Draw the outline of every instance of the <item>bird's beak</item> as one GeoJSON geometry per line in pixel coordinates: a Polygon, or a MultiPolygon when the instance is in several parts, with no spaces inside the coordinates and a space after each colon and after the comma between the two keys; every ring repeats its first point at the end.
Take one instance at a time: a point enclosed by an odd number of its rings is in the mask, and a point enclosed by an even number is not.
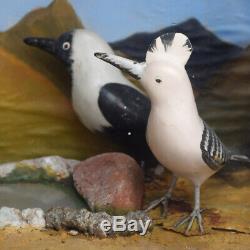
{"type": "Polygon", "coordinates": [[[37,47],[51,54],[55,55],[55,41],[54,39],[44,38],[32,37],[28,37],[24,39],[24,43],[31,46],[37,47]]]}
{"type": "Polygon", "coordinates": [[[127,73],[133,77],[138,80],[141,79],[141,76],[145,66],[145,63],[141,63],[128,59],[118,56],[114,55],[110,55],[106,53],[102,53],[96,52],[94,55],[98,58],[104,61],[109,63],[127,73]]]}

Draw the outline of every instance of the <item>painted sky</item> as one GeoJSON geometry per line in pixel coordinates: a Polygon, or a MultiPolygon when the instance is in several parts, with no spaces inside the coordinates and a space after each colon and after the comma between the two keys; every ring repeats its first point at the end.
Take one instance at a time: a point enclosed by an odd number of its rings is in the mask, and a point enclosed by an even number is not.
{"type": "MultiPolygon", "coordinates": [[[[190,17],[195,17],[203,23],[207,27],[223,39],[241,45],[245,45],[250,44],[250,17],[249,13],[250,5],[250,1],[246,0],[181,0],[151,0],[147,1],[143,0],[128,0],[124,1],[110,0],[70,0],[78,15],[82,20],[85,26],[95,31],[109,41],[113,41],[121,39],[133,33],[140,31],[152,31],[181,22],[190,17]]],[[[5,30],[18,21],[21,17],[34,8],[42,6],[47,6],[52,0],[12,0],[3,2],[0,11],[0,30],[5,30]]]]}

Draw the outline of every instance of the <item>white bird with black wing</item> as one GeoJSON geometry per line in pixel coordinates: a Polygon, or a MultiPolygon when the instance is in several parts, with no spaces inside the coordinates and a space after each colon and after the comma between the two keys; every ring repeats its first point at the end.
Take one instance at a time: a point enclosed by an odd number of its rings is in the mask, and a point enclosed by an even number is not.
{"type": "Polygon", "coordinates": [[[149,117],[146,131],[146,135],[149,146],[159,162],[173,173],[172,181],[169,189],[165,196],[150,204],[146,212],[160,204],[164,205],[166,212],[169,198],[176,183],[177,177],[184,177],[189,179],[193,183],[195,191],[194,208],[191,214],[183,219],[174,226],[176,227],[187,223],[185,234],[189,232],[195,219],[197,220],[201,234],[204,233],[202,222],[200,203],[200,188],[204,181],[219,170],[219,169],[235,162],[249,162],[248,158],[244,156],[234,155],[225,147],[215,133],[199,116],[190,80],[185,69],[185,66],[192,52],[192,46],[189,40],[184,34],[178,33],[167,33],[154,40],[147,51],[145,64],[129,64],[127,59],[103,53],[95,53],[95,56],[123,70],[130,72],[140,80],[151,100],[151,111],[149,117]]]}
{"type": "Polygon", "coordinates": [[[125,77],[119,70],[99,60],[92,55],[98,50],[108,53],[113,53],[111,47],[99,36],[94,32],[84,29],[77,29],[70,32],[63,33],[58,39],[35,37],[28,37],[23,40],[28,45],[39,48],[49,53],[58,58],[68,66],[72,79],[71,93],[65,93],[72,98],[73,107],[79,118],[86,127],[93,132],[98,132],[111,135],[112,139],[126,146],[126,150],[140,162],[144,162],[148,166],[152,166],[157,163],[154,158],[147,145],[145,135],[146,125],[150,110],[150,101],[148,97],[125,77]]]}

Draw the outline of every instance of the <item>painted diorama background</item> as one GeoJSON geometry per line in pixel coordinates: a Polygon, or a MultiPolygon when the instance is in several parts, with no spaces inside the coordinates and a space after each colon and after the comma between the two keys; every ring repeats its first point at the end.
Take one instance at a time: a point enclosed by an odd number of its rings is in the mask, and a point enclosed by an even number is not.
{"type": "MultiPolygon", "coordinates": [[[[51,55],[23,43],[23,38],[30,36],[57,37],[62,33],[77,28],[86,28],[91,29],[109,42],[115,53],[143,62],[149,42],[164,32],[181,32],[190,37],[194,50],[186,68],[192,83],[201,117],[217,132],[228,147],[250,156],[250,118],[249,114],[250,98],[250,35],[249,0],[199,0],[157,0],[153,1],[137,0],[118,1],[114,0],[99,1],[95,0],[13,0],[5,1],[0,10],[0,105],[0,163],[53,155],[76,159],[84,159],[102,152],[123,150],[120,145],[115,144],[113,140],[102,135],[92,133],[85,128],[74,113],[68,93],[71,85],[70,76],[64,65],[51,55]]],[[[187,179],[180,179],[170,202],[168,218],[159,220],[160,209],[155,209],[149,214],[155,221],[154,230],[145,236],[113,237],[102,240],[91,238],[81,234],[73,236],[63,231],[56,232],[27,229],[19,230],[4,228],[0,234],[0,249],[30,249],[79,249],[79,245],[91,249],[122,249],[128,246],[133,249],[249,249],[250,217],[249,182],[250,174],[249,168],[224,168],[202,185],[201,206],[205,209],[203,214],[205,230],[207,234],[201,237],[185,237],[173,231],[173,225],[182,217],[192,211],[193,187],[187,179]]],[[[31,164],[22,162],[2,165],[0,196],[0,205],[19,208],[40,207],[45,210],[55,206],[82,208],[86,205],[82,198],[86,199],[85,195],[79,196],[74,187],[72,177],[54,183],[54,179],[64,178],[64,174],[55,176],[50,162],[45,164],[46,171],[35,165],[33,160],[31,164]],[[9,173],[14,164],[15,170],[9,173]],[[5,173],[10,174],[5,179],[5,173]]],[[[171,176],[160,168],[152,169],[152,180],[145,183],[144,206],[165,193],[171,176]]],[[[87,183],[96,190],[105,189],[102,180],[87,183]]],[[[192,235],[198,235],[198,227],[194,226],[192,235]]],[[[108,184],[119,190],[113,181],[108,180],[108,184]]],[[[85,168],[83,176],[88,177],[90,172],[85,168]]],[[[110,170],[104,163],[103,168],[110,170]]],[[[125,200],[129,196],[126,190],[125,200]]],[[[6,219],[5,213],[0,219],[6,219]]],[[[141,182],[136,178],[136,185],[141,182]]]]}
{"type": "Polygon", "coordinates": [[[66,93],[70,86],[70,78],[66,69],[59,61],[43,52],[25,45],[22,40],[27,36],[46,36],[57,37],[62,33],[73,29],[85,27],[93,30],[107,40],[116,52],[140,61],[144,60],[146,50],[150,42],[159,35],[166,32],[182,32],[189,37],[194,47],[194,51],[187,65],[187,69],[195,91],[198,105],[201,115],[210,126],[214,127],[225,143],[229,147],[249,155],[250,137],[250,117],[249,113],[250,99],[250,79],[249,70],[250,56],[249,52],[250,36],[250,19],[248,13],[249,1],[202,1],[180,0],[177,5],[175,0],[139,1],[110,1],[48,0],[28,1],[13,0],[5,3],[4,7],[0,11],[0,26],[2,31],[0,35],[0,54],[1,58],[0,67],[0,147],[1,153],[0,162],[6,162],[48,155],[60,155],[66,157],[80,159],[102,152],[121,150],[120,145],[115,144],[103,136],[91,133],[80,123],[73,110],[69,98],[66,93]]]}
{"type": "MultiPolygon", "coordinates": [[[[125,38],[134,33],[143,31],[152,32],[163,28],[169,26],[177,24],[191,17],[195,17],[205,26],[211,30],[222,39],[239,45],[246,46],[249,44],[250,34],[249,24],[250,20],[248,13],[250,3],[246,0],[225,0],[221,1],[211,0],[200,0],[196,1],[188,0],[179,0],[177,5],[176,0],[161,0],[149,1],[139,0],[135,1],[131,0],[123,1],[108,0],[104,1],[94,0],[69,0],[75,11],[81,20],[84,26],[95,31],[105,39],[110,42],[119,40],[125,38]]],[[[10,28],[14,25],[26,14],[33,9],[39,7],[48,6],[53,0],[27,0],[23,1],[19,0],[13,0],[11,1],[6,1],[0,11],[1,16],[0,25],[0,30],[4,31],[10,28]]],[[[66,23],[66,20],[61,21],[66,23]]]]}

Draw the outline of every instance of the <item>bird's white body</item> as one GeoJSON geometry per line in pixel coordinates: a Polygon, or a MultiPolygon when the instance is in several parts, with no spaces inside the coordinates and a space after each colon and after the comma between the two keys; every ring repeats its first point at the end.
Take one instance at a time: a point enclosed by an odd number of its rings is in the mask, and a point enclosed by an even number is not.
{"type": "Polygon", "coordinates": [[[152,107],[148,122],[147,131],[147,141],[152,151],[161,164],[167,168],[177,176],[183,177],[187,178],[197,185],[201,185],[206,179],[214,173],[205,163],[202,157],[200,146],[204,126],[203,122],[199,117],[190,82],[186,75],[179,75],[184,73],[177,70],[176,72],[185,82],[180,89],[176,83],[176,89],[174,92],[162,90],[165,97],[164,101],[152,103],[152,107]]]}
{"type": "Polygon", "coordinates": [[[148,122],[147,129],[147,141],[153,153],[161,164],[167,168],[177,176],[181,176],[189,179],[196,185],[200,185],[215,172],[205,163],[202,157],[201,143],[204,126],[203,122],[199,115],[195,101],[191,83],[185,69],[185,64],[191,54],[189,42],[185,36],[181,34],[177,34],[174,38],[170,37],[165,40],[160,38],[156,39],[152,49],[148,50],[146,58],[146,64],[141,78],[141,82],[149,96],[151,103],[151,111],[148,122]]]}
{"type": "Polygon", "coordinates": [[[151,150],[159,162],[177,176],[185,177],[192,181],[195,185],[200,185],[215,172],[206,163],[203,158],[201,146],[205,126],[199,115],[195,101],[191,83],[185,69],[185,65],[191,54],[192,50],[191,43],[185,35],[178,33],[169,33],[154,40],[151,44],[146,55],[146,62],[142,64],[135,63],[121,57],[104,53],[96,54],[99,58],[112,64],[119,68],[124,69],[132,75],[135,75],[140,81],[151,101],[151,110],[147,124],[146,135],[149,146],[151,150]]]}
{"type": "Polygon", "coordinates": [[[72,101],[74,110],[78,115],[82,123],[91,131],[100,131],[104,127],[110,127],[109,122],[105,119],[98,106],[98,98],[101,87],[107,83],[118,83],[130,86],[138,90],[135,86],[128,81],[119,70],[94,57],[94,53],[97,51],[103,51],[107,53],[113,53],[113,52],[109,45],[101,38],[97,34],[87,30],[75,30],[72,43],[72,54],[71,56],[73,60],[72,69],[72,101]]]}

